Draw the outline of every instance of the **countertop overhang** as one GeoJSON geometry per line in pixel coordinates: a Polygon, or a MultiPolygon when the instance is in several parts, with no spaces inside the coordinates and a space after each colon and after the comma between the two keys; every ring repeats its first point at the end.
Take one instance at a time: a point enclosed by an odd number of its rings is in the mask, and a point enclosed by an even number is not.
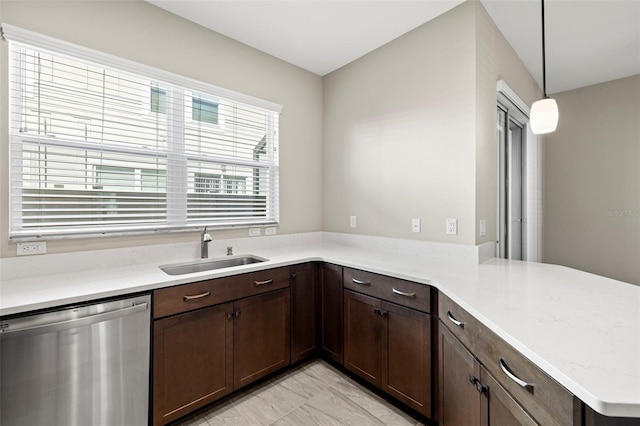
{"type": "MultiPolygon", "coordinates": [[[[478,264],[458,263],[419,256],[325,243],[252,250],[251,254],[270,259],[265,262],[219,270],[170,277],[158,268],[161,263],[148,263],[50,275],[8,280],[0,281],[0,317],[144,291],[181,284],[313,261],[328,262],[433,286],[457,303],[598,413],[614,417],[640,417],[640,287],[565,267],[547,264],[494,259],[478,264]]],[[[175,263],[194,259],[176,259],[175,263]]]]}

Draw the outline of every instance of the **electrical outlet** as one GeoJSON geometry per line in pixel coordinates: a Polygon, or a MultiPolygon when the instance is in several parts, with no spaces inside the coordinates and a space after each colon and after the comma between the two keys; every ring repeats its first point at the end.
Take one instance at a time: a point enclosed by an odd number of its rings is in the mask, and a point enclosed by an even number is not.
{"type": "Polygon", "coordinates": [[[256,236],[260,236],[261,234],[261,228],[249,228],[249,236],[253,237],[256,236]]]}
{"type": "Polygon", "coordinates": [[[411,229],[413,233],[419,233],[420,231],[420,226],[421,226],[419,218],[413,218],[411,222],[411,229]]]}
{"type": "Polygon", "coordinates": [[[447,218],[446,221],[446,234],[449,235],[457,235],[457,219],[453,218],[447,218]]]}
{"type": "Polygon", "coordinates": [[[276,227],[269,227],[265,229],[265,235],[275,235],[276,233],[276,227]]]}
{"type": "Polygon", "coordinates": [[[42,241],[41,242],[21,243],[17,243],[17,256],[29,255],[46,254],[46,242],[42,241]]]}
{"type": "Polygon", "coordinates": [[[485,236],[487,232],[486,227],[486,220],[482,219],[480,219],[479,224],[479,228],[480,228],[479,232],[480,236],[485,236]]]}
{"type": "Polygon", "coordinates": [[[357,225],[356,216],[350,216],[350,227],[352,228],[356,228],[357,225]]]}

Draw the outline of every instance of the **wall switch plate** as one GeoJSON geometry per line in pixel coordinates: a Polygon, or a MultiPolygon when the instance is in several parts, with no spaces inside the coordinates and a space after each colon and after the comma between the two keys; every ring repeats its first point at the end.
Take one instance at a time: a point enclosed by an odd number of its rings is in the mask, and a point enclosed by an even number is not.
{"type": "Polygon", "coordinates": [[[446,221],[446,234],[449,235],[457,235],[457,219],[453,218],[447,218],[446,221]]]}
{"type": "Polygon", "coordinates": [[[46,241],[40,241],[42,242],[18,243],[17,244],[17,256],[29,255],[46,254],[46,241]]]}
{"type": "Polygon", "coordinates": [[[260,236],[261,234],[261,229],[259,228],[250,228],[249,231],[249,236],[260,236]]]}
{"type": "Polygon", "coordinates": [[[265,229],[265,235],[275,235],[277,231],[276,232],[276,227],[269,227],[265,229]]]}
{"type": "Polygon", "coordinates": [[[420,231],[420,219],[418,218],[413,218],[411,221],[411,229],[413,233],[419,233],[420,231]]]}
{"type": "Polygon", "coordinates": [[[487,231],[486,228],[486,220],[482,219],[480,219],[479,224],[479,228],[480,228],[479,232],[480,236],[485,236],[487,231]]]}
{"type": "Polygon", "coordinates": [[[350,216],[350,227],[352,228],[356,228],[357,225],[356,216],[350,216]]]}

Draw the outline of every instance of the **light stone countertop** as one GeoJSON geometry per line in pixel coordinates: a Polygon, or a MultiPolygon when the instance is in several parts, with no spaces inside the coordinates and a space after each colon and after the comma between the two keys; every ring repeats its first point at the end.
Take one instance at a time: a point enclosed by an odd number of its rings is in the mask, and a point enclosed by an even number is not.
{"type": "Polygon", "coordinates": [[[554,265],[494,259],[478,264],[430,258],[391,251],[320,242],[308,244],[252,249],[251,254],[270,259],[266,262],[222,270],[169,277],[157,265],[188,261],[188,258],[167,262],[152,262],[100,268],[89,270],[2,280],[0,284],[0,315],[8,315],[155,289],[168,286],[311,261],[322,261],[365,270],[434,286],[466,310],[593,409],[603,415],[640,418],[640,287],[568,268],[554,265]]]}

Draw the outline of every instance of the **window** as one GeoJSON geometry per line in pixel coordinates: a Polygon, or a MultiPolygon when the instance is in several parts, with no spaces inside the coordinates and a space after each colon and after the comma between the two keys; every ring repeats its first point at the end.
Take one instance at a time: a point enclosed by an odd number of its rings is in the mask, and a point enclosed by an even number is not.
{"type": "MultiPolygon", "coordinates": [[[[190,96],[190,103],[186,109],[190,120],[217,126],[220,124],[220,115],[219,111],[220,105],[218,101],[205,95],[199,94],[194,94],[190,96]]],[[[150,86],[150,97],[149,108],[151,112],[161,114],[166,114],[167,90],[159,85],[158,83],[152,82],[150,86]]]]}
{"type": "Polygon", "coordinates": [[[214,125],[218,125],[218,103],[204,98],[200,95],[192,96],[192,120],[196,121],[200,121],[204,123],[208,123],[214,125]]]}
{"type": "Polygon", "coordinates": [[[10,42],[10,152],[11,156],[10,203],[11,238],[25,238],[186,229],[205,225],[224,227],[275,224],[278,220],[278,105],[71,45],[3,24],[3,33],[10,42]]]}
{"type": "Polygon", "coordinates": [[[166,114],[166,90],[162,88],[156,83],[151,83],[150,88],[150,110],[155,113],[166,114]]]}

